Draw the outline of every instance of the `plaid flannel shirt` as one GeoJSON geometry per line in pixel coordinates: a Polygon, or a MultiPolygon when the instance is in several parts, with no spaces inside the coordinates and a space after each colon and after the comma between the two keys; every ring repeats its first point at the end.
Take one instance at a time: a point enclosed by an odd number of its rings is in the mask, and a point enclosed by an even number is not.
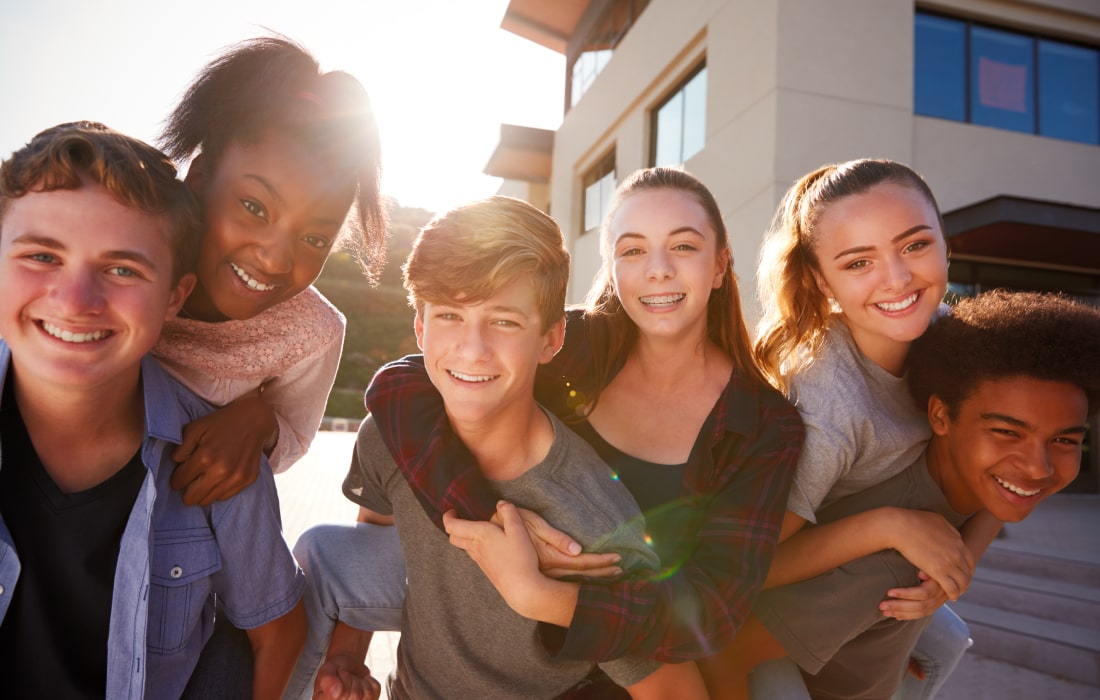
{"type": "MultiPolygon", "coordinates": [[[[709,656],[733,639],[760,590],[773,555],[804,433],[798,413],[780,394],[734,371],[727,388],[704,423],[697,446],[704,444],[710,449],[694,449],[688,462],[680,498],[698,508],[697,529],[682,532],[674,547],[680,564],[653,578],[610,583],[581,581],[579,599],[569,629],[540,624],[543,643],[552,654],[566,658],[600,661],[628,655],[645,656],[669,663],[709,656]]],[[[453,508],[464,519],[488,519],[495,511],[496,497],[467,449],[450,429],[439,394],[429,380],[421,356],[409,356],[381,368],[364,398],[392,454],[429,516],[442,528],[442,513],[453,508]]],[[[565,347],[541,374],[536,394],[550,408],[561,413],[579,385],[571,377],[584,377],[590,354],[583,316],[570,311],[565,347]]]]}

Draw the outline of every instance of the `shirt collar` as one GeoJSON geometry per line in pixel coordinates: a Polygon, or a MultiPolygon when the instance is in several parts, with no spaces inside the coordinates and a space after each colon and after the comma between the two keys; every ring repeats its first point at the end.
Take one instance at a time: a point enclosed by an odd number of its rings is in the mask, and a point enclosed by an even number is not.
{"type": "Polygon", "coordinates": [[[141,376],[145,407],[145,430],[147,437],[152,437],[178,444],[182,443],[182,427],[191,421],[191,417],[185,414],[177,398],[177,386],[151,354],[146,354],[141,361],[141,376]]]}
{"type": "Polygon", "coordinates": [[[733,368],[730,379],[716,405],[713,440],[718,441],[726,431],[746,435],[755,434],[758,429],[761,410],[760,386],[743,375],[739,369],[733,368]]]}

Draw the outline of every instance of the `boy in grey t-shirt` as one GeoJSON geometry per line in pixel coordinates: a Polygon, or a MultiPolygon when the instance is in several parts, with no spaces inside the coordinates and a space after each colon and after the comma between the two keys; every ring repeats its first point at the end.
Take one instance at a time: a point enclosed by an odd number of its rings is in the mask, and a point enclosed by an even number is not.
{"type": "MultiPolygon", "coordinates": [[[[589,447],[534,402],[533,391],[536,368],[551,359],[564,340],[564,302],[569,260],[559,228],[548,216],[520,200],[496,197],[466,205],[436,218],[422,230],[404,267],[406,287],[416,311],[415,331],[427,373],[441,394],[454,433],[474,455],[479,470],[512,503],[538,512],[554,526],[573,535],[587,549],[606,547],[623,553],[623,569],[657,566],[656,558],[645,544],[642,519],[632,498],[589,447]]],[[[539,639],[537,623],[514,612],[472,558],[448,541],[421,508],[412,485],[399,472],[369,416],[362,426],[344,492],[363,507],[360,520],[380,524],[395,523],[409,571],[396,676],[390,683],[391,698],[443,698],[448,697],[553,698],[571,689],[594,669],[590,662],[552,660],[539,639]]],[[[322,696],[338,698],[374,698],[379,689],[362,663],[370,635],[338,621],[313,688],[322,696]]],[[[666,667],[649,660],[625,659],[601,664],[602,670],[636,697],[685,697],[672,674],[655,672],[666,667]]],[[[332,570],[309,573],[318,577],[341,575],[332,570]]]]}

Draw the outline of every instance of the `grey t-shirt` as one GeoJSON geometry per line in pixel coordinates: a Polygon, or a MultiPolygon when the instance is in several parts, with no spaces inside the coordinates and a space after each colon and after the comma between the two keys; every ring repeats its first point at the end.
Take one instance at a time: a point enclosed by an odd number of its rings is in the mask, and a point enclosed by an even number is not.
{"type": "MultiPolygon", "coordinates": [[[[752,611],[806,674],[808,688],[824,697],[890,697],[902,677],[908,656],[931,616],[909,622],[884,617],[877,608],[890,588],[918,585],[917,569],[894,550],[885,550],[850,562],[814,578],[762,591],[752,611]]],[[[818,513],[821,525],[878,507],[891,506],[932,511],[941,514],[953,525],[960,528],[968,516],[953,511],[942,492],[929,473],[923,452],[907,469],[880,484],[840,500],[818,513]]]]}
{"type": "MultiPolygon", "coordinates": [[[[536,623],[513,612],[467,553],[451,545],[447,537],[431,522],[392,459],[369,415],[360,428],[351,471],[360,473],[362,488],[347,494],[368,510],[394,515],[408,570],[408,590],[405,601],[396,675],[390,683],[391,698],[514,698],[518,699],[553,698],[582,680],[594,668],[593,662],[553,660],[540,642],[536,623]]],[[[554,441],[544,460],[513,481],[492,482],[502,498],[539,513],[557,528],[571,535],[588,550],[613,550],[622,554],[624,570],[641,565],[656,569],[657,557],[645,544],[643,519],[631,495],[587,444],[548,413],[554,429],[554,441]]],[[[656,661],[626,658],[599,664],[614,681],[624,686],[641,681],[660,666],[656,661]]]]}
{"type": "Polygon", "coordinates": [[[805,436],[788,503],[788,509],[810,522],[816,522],[815,513],[838,499],[863,490],[896,475],[910,465],[922,452],[931,433],[924,410],[916,406],[908,391],[904,377],[895,377],[863,355],[845,325],[837,320],[830,327],[818,356],[809,367],[791,378],[792,400],[804,421],[805,436]]]}

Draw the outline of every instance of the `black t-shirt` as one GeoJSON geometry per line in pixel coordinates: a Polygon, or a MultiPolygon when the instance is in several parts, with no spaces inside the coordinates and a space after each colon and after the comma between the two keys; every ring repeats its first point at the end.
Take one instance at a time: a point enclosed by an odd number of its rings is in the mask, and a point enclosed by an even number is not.
{"type": "Polygon", "coordinates": [[[594,449],[603,461],[609,465],[633,496],[645,518],[647,536],[651,546],[661,559],[662,568],[673,567],[690,553],[670,550],[668,543],[681,541],[682,537],[669,537],[670,533],[692,531],[698,527],[698,509],[681,500],[686,469],[686,464],[670,465],[652,463],[629,455],[610,444],[585,420],[570,426],[594,449]]]}
{"type": "Polygon", "coordinates": [[[10,604],[0,628],[0,675],[4,698],[103,698],[106,690],[107,647],[114,577],[122,534],[145,475],[139,452],[121,469],[101,484],[77,493],[63,493],[46,472],[33,447],[15,401],[10,375],[0,405],[0,447],[3,459],[0,471],[0,513],[13,539],[22,567],[10,604]]]}

